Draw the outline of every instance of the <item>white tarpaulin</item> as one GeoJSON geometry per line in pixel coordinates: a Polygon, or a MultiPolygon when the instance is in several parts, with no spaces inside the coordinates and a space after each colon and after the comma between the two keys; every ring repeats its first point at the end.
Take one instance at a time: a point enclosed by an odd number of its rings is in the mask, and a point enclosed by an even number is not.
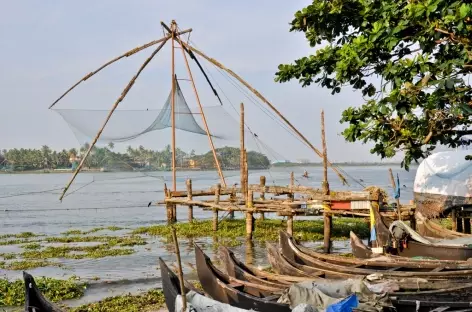
{"type": "Polygon", "coordinates": [[[418,193],[435,194],[449,196],[472,197],[472,161],[465,160],[466,156],[471,154],[471,151],[463,150],[451,151],[440,152],[433,154],[422,161],[417,170],[414,185],[414,192],[418,193]]]}

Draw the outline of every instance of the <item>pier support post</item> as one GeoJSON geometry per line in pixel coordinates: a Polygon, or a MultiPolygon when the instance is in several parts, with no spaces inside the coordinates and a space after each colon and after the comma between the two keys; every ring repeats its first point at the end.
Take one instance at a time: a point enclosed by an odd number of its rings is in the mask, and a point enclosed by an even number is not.
{"type": "MultiPolygon", "coordinates": [[[[321,135],[322,145],[323,167],[323,178],[322,187],[324,195],[329,195],[330,193],[329,185],[328,180],[328,169],[327,148],[326,141],[325,132],[324,111],[322,109],[321,114],[321,135]]],[[[324,201],[323,205],[324,209],[323,215],[324,219],[324,253],[330,253],[331,249],[331,243],[332,221],[332,215],[329,213],[330,209],[330,203],[324,201]]]]}
{"type": "Polygon", "coordinates": [[[293,235],[293,214],[290,214],[287,218],[287,232],[288,234],[293,235]]]}
{"type": "Polygon", "coordinates": [[[463,217],[462,219],[459,215],[457,218],[457,231],[461,233],[465,232],[464,231],[463,222],[463,217]]]}
{"type": "Polygon", "coordinates": [[[177,204],[173,204],[172,207],[172,222],[175,223],[177,222],[177,204]]]}
{"type": "Polygon", "coordinates": [[[457,232],[458,230],[457,218],[456,209],[452,209],[451,213],[452,225],[452,230],[457,232]]]}
{"type": "MultiPolygon", "coordinates": [[[[252,236],[254,227],[254,222],[253,213],[252,211],[248,211],[247,213],[246,211],[246,239],[248,240],[252,240],[252,236]]],[[[249,189],[247,197],[247,208],[252,209],[253,207],[253,191],[249,189]]]]}
{"type": "MultiPolygon", "coordinates": [[[[172,204],[167,202],[166,201],[166,206],[167,222],[168,226],[170,224],[172,224],[173,217],[172,216],[172,204]]],[[[164,184],[164,195],[166,199],[169,199],[170,197],[170,192],[168,189],[166,184],[164,184]]]]}
{"type": "MultiPolygon", "coordinates": [[[[187,198],[188,200],[192,200],[193,196],[192,192],[192,181],[191,179],[187,179],[186,181],[187,193],[187,198]]],[[[193,207],[194,206],[190,205],[188,207],[188,222],[191,223],[193,222],[193,207]]]]}
{"type": "Polygon", "coordinates": [[[469,234],[471,234],[471,224],[470,219],[468,216],[467,218],[463,218],[464,222],[464,233],[469,234]]]}
{"type": "MultiPolygon", "coordinates": [[[[218,229],[218,209],[214,208],[213,209],[213,231],[217,231],[218,229]]],[[[218,183],[216,187],[215,194],[215,199],[214,201],[215,205],[218,205],[220,201],[221,186],[222,185],[218,183]]]]}
{"type": "MultiPolygon", "coordinates": [[[[264,176],[260,176],[260,185],[263,190],[260,194],[260,198],[261,200],[265,200],[265,193],[266,177],[264,176]]],[[[260,215],[260,220],[264,220],[265,219],[264,212],[261,212],[260,215]]]]}
{"type": "Polygon", "coordinates": [[[295,181],[294,172],[292,171],[290,175],[290,186],[289,184],[290,190],[290,194],[287,195],[289,200],[292,201],[294,200],[293,188],[295,185],[295,181]]]}

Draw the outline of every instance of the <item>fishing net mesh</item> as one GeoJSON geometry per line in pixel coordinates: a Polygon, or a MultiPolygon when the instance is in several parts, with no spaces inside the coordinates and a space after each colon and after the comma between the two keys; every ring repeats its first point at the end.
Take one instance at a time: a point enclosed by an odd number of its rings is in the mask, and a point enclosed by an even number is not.
{"type": "MultiPolygon", "coordinates": [[[[116,110],[99,138],[99,142],[105,143],[112,142],[123,142],[132,140],[147,133],[172,127],[172,93],[171,91],[162,109],[142,110],[116,110]]],[[[100,128],[109,112],[108,110],[72,109],[54,109],[66,122],[80,141],[85,142],[89,142],[93,139],[100,128]]],[[[203,116],[198,108],[190,108],[187,103],[180,87],[176,82],[175,97],[175,128],[182,131],[207,136],[203,121],[203,116]]],[[[202,109],[206,119],[208,127],[213,138],[227,140],[236,140],[238,137],[239,126],[235,119],[227,113],[223,106],[209,106],[202,109]]]]}

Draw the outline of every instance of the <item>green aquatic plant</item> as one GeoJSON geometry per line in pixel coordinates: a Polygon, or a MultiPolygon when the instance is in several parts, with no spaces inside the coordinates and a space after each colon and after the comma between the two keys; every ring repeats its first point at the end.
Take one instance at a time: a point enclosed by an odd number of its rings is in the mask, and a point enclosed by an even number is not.
{"type": "Polygon", "coordinates": [[[15,253],[0,253],[0,257],[1,257],[5,260],[17,259],[15,258],[17,257],[15,253]]]}
{"type": "Polygon", "coordinates": [[[22,249],[30,250],[34,250],[42,248],[40,247],[42,246],[38,243],[28,243],[30,244],[26,244],[22,246],[24,248],[22,249]]]}
{"type": "MultiPolygon", "coordinates": [[[[44,277],[34,278],[39,289],[44,295],[49,300],[56,302],[68,299],[75,299],[83,296],[86,284],[76,282],[72,279],[62,280],[44,277]]],[[[0,279],[0,306],[18,306],[23,305],[25,300],[24,293],[24,284],[23,280],[9,281],[5,279],[0,279]]]]}
{"type": "Polygon", "coordinates": [[[57,263],[44,260],[37,261],[29,260],[17,260],[19,261],[14,261],[10,262],[0,261],[0,267],[1,269],[10,270],[26,270],[41,267],[55,266],[58,267],[63,266],[59,263],[57,263]]]}
{"type": "Polygon", "coordinates": [[[51,243],[61,243],[84,242],[101,242],[106,243],[110,245],[131,246],[139,245],[143,245],[147,244],[145,240],[141,237],[137,235],[118,237],[120,236],[109,236],[103,235],[105,236],[76,236],[54,237],[47,237],[44,241],[51,243]]]}
{"type": "Polygon", "coordinates": [[[8,234],[0,235],[0,239],[13,238],[28,238],[40,236],[31,232],[21,232],[23,233],[15,234],[8,234]]]}
{"type": "Polygon", "coordinates": [[[164,305],[165,299],[162,290],[154,289],[140,295],[126,295],[107,298],[98,302],[84,305],[71,309],[70,312],[102,312],[106,311],[111,312],[120,312],[124,311],[131,312],[155,311],[164,305]]]}
{"type": "MultiPolygon", "coordinates": [[[[195,221],[192,223],[179,223],[175,224],[178,236],[190,238],[195,237],[210,237],[215,235],[219,238],[233,239],[234,240],[245,236],[246,225],[245,220],[224,220],[219,223],[217,232],[212,231],[212,221],[195,221]]],[[[359,237],[366,238],[369,234],[369,229],[368,225],[363,219],[341,218],[333,218],[333,225],[332,238],[336,240],[344,240],[348,238],[350,231],[355,232],[359,237]]],[[[304,241],[322,240],[324,228],[323,220],[296,220],[294,223],[294,234],[299,240],[304,241]]],[[[254,239],[261,241],[273,241],[277,240],[279,231],[286,229],[286,223],[282,220],[267,220],[256,220],[255,229],[253,235],[254,239]]],[[[145,234],[157,236],[171,236],[170,228],[166,225],[154,225],[156,226],[142,227],[134,230],[132,234],[145,234]]]]}
{"type": "Polygon", "coordinates": [[[41,250],[32,250],[21,253],[21,257],[25,259],[39,259],[62,258],[74,259],[95,258],[100,258],[110,256],[129,255],[135,252],[130,248],[113,248],[114,245],[102,244],[103,245],[87,246],[65,246],[53,247],[51,246],[41,250]]]}

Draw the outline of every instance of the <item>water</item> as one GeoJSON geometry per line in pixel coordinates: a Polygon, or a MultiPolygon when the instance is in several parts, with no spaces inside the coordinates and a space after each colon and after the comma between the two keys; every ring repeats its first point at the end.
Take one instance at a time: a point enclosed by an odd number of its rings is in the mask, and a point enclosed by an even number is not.
{"type": "MultiPolygon", "coordinates": [[[[28,231],[43,235],[54,236],[71,229],[87,230],[99,227],[117,226],[127,228],[123,231],[111,232],[107,231],[95,233],[97,235],[120,235],[138,227],[163,223],[167,219],[164,206],[147,205],[163,199],[164,182],[171,188],[171,172],[152,172],[150,173],[81,173],[63,201],[59,202],[60,189],[70,180],[71,174],[0,174],[0,235],[18,233],[28,231]]],[[[139,291],[160,286],[160,276],[157,266],[157,260],[159,256],[169,263],[174,262],[175,257],[169,250],[169,242],[162,241],[162,238],[148,238],[148,245],[132,247],[138,252],[127,256],[74,260],[68,259],[58,260],[65,266],[61,268],[54,267],[40,268],[28,270],[34,275],[64,278],[75,275],[84,280],[94,281],[86,296],[80,300],[70,303],[75,305],[80,303],[94,301],[106,296],[139,291]]],[[[306,186],[320,187],[322,176],[322,167],[310,168],[274,168],[269,171],[250,171],[249,183],[258,183],[260,174],[267,177],[267,184],[289,185],[290,171],[295,171],[296,183],[306,186]],[[304,169],[310,173],[310,179],[301,179],[304,169]]],[[[376,185],[392,192],[387,166],[348,166],[343,168],[350,176],[362,181],[365,186],[376,185]]],[[[218,182],[217,172],[189,171],[177,173],[178,189],[185,189],[185,180],[191,177],[194,190],[210,187],[218,182]]],[[[186,240],[180,241],[185,273],[191,277],[193,261],[192,242],[199,243],[209,255],[213,257],[212,237],[192,241],[186,240]]],[[[408,172],[397,168],[400,177],[402,202],[407,202],[413,198],[412,191],[415,169],[408,172]]],[[[329,176],[330,188],[334,190],[363,190],[362,186],[349,178],[350,186],[343,186],[335,174],[330,170],[329,176]]],[[[251,249],[255,265],[264,265],[266,262],[264,246],[257,244],[251,249]]],[[[239,172],[229,171],[225,173],[227,185],[239,182],[239,172]]],[[[21,277],[21,272],[0,270],[0,278],[16,279],[21,277]]],[[[248,246],[243,245],[233,249],[236,255],[244,261],[248,255],[248,246]]],[[[193,216],[197,219],[211,218],[211,213],[195,208],[193,216]]],[[[0,252],[22,252],[20,246],[0,246],[0,252]]],[[[334,247],[341,252],[349,249],[348,242],[336,242],[334,247]]],[[[187,209],[178,209],[178,219],[187,220],[187,209]]]]}

